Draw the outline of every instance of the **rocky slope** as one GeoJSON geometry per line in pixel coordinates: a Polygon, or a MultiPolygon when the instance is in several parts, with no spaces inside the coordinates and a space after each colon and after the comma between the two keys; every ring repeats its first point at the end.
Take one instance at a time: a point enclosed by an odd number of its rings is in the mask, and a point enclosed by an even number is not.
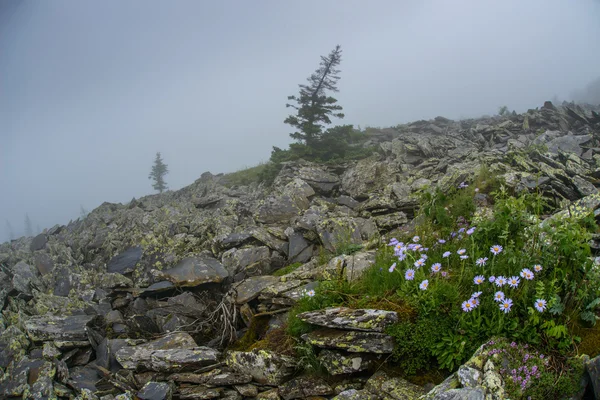
{"type": "MultiPolygon", "coordinates": [[[[372,370],[393,348],[393,341],[381,328],[398,317],[390,312],[339,309],[303,316],[308,322],[324,327],[303,337],[306,342],[323,349],[318,357],[331,376],[341,376],[336,386],[320,378],[294,377],[297,359],[268,350],[229,351],[226,346],[242,335],[254,314],[270,315],[273,328],[281,324],[287,310],[331,271],[341,269],[348,280],[355,279],[374,262],[374,249],[387,231],[409,229],[421,188],[447,189],[468,181],[484,165],[519,190],[541,189],[556,204],[596,194],[600,176],[600,116],[596,108],[546,103],[543,107],[520,114],[459,121],[437,118],[370,132],[367,145],[379,148],[372,158],[331,166],[300,162],[286,164],[270,189],[257,185],[237,187],[228,185],[227,176],[205,173],[193,184],[181,190],[135,199],[126,205],[105,203],[81,220],[54,227],[33,238],[24,238],[0,245],[0,369],[0,397],[109,399],[138,397],[143,399],[278,398],[417,398],[427,390],[379,372],[367,379],[353,379],[351,374],[372,370]],[[294,262],[303,265],[282,277],[271,274],[294,262]],[[342,254],[351,245],[362,245],[364,250],[350,257],[342,254]],[[338,256],[324,263],[321,247],[338,256]]],[[[476,388],[453,397],[438,389],[430,398],[484,398],[485,393],[476,388]]]]}

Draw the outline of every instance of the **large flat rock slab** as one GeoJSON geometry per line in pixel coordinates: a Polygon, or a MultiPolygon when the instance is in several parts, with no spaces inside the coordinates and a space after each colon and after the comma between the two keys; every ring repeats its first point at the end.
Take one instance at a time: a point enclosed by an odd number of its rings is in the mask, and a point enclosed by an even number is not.
{"type": "Polygon", "coordinates": [[[238,285],[235,288],[237,294],[236,299],[236,304],[243,304],[254,299],[260,295],[262,291],[271,286],[273,286],[280,281],[280,277],[268,276],[257,276],[255,277],[251,277],[243,281],[238,285]]]}
{"type": "Polygon", "coordinates": [[[323,348],[332,348],[344,350],[349,352],[364,353],[370,353],[383,354],[392,353],[394,346],[394,341],[391,336],[379,333],[354,331],[345,331],[326,328],[302,335],[302,339],[311,345],[323,348]]]}
{"type": "Polygon", "coordinates": [[[295,363],[293,359],[270,351],[262,350],[255,350],[248,352],[232,351],[228,353],[225,361],[228,366],[240,373],[252,376],[253,380],[261,384],[274,385],[279,385],[294,372],[295,363]]]}
{"type": "Polygon", "coordinates": [[[193,339],[189,334],[182,332],[177,332],[165,336],[165,337],[146,343],[134,346],[126,346],[118,350],[115,355],[116,359],[124,368],[133,370],[142,369],[165,372],[172,371],[192,370],[215,364],[217,364],[220,353],[213,349],[206,347],[198,347],[193,339]]]}
{"type": "Polygon", "coordinates": [[[74,316],[61,317],[59,316],[36,316],[31,318],[25,322],[25,328],[29,337],[35,342],[50,341],[62,341],[67,342],[84,341],[88,341],[86,330],[86,324],[93,319],[94,316],[84,315],[76,315],[74,316]]]}
{"type": "Polygon", "coordinates": [[[178,286],[187,287],[192,287],[207,283],[219,283],[229,276],[228,272],[219,261],[211,257],[203,255],[185,258],[172,268],[162,271],[160,274],[162,278],[178,286]]]}
{"type": "Polygon", "coordinates": [[[372,309],[354,309],[342,307],[306,312],[297,315],[297,317],[306,322],[324,327],[371,332],[383,332],[387,326],[398,321],[398,317],[396,312],[372,309]]]}

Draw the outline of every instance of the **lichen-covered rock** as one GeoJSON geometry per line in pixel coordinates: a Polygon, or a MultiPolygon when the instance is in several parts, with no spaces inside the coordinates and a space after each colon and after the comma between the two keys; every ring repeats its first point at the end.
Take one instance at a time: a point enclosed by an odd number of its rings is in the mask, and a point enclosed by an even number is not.
{"type": "Polygon", "coordinates": [[[326,271],[330,274],[334,274],[333,277],[342,272],[346,275],[347,280],[352,281],[359,279],[366,270],[374,265],[376,255],[374,251],[368,251],[366,252],[360,252],[349,255],[343,255],[332,258],[327,264],[326,271]]]}
{"type": "Polygon", "coordinates": [[[380,400],[381,398],[377,395],[365,390],[350,389],[339,393],[338,395],[332,398],[332,400],[380,400]]]}
{"type": "Polygon", "coordinates": [[[452,389],[442,393],[433,398],[435,400],[485,400],[485,391],[481,388],[463,388],[459,389],[452,389]]]}
{"type": "Polygon", "coordinates": [[[246,384],[244,385],[234,385],[234,387],[238,392],[241,395],[245,397],[254,397],[258,394],[258,390],[256,386],[251,384],[246,384]]]}
{"type": "Polygon", "coordinates": [[[590,377],[590,380],[596,399],[600,399],[600,356],[596,356],[596,357],[588,361],[585,365],[587,371],[590,377]]]}
{"type": "Polygon", "coordinates": [[[353,331],[344,331],[332,329],[322,329],[302,335],[302,339],[311,345],[323,348],[334,348],[359,353],[372,353],[381,354],[392,353],[394,346],[394,342],[393,337],[380,333],[353,331]]]}
{"type": "Polygon", "coordinates": [[[181,399],[207,399],[220,398],[223,392],[223,388],[212,388],[201,386],[186,386],[184,387],[179,387],[178,392],[178,397],[181,399]]]}
{"type": "Polygon", "coordinates": [[[462,387],[473,388],[481,384],[482,378],[482,373],[477,369],[466,366],[461,366],[457,372],[458,379],[462,386],[462,387]]]}
{"type": "Polygon", "coordinates": [[[295,362],[292,358],[269,351],[265,350],[254,350],[249,352],[232,351],[227,354],[225,361],[228,366],[241,373],[251,375],[256,382],[269,385],[277,385],[281,383],[294,372],[295,362]]]}
{"type": "Polygon", "coordinates": [[[0,334],[0,368],[6,368],[13,362],[17,362],[26,354],[26,350],[29,348],[30,343],[26,335],[15,325],[11,325],[0,334]]]}
{"type": "Polygon", "coordinates": [[[130,248],[123,252],[115,256],[111,259],[107,265],[107,271],[113,273],[127,274],[133,272],[138,262],[141,260],[143,252],[141,247],[136,246],[130,248]]]}
{"type": "Polygon", "coordinates": [[[216,364],[218,363],[219,352],[207,347],[197,347],[193,339],[189,334],[181,332],[169,334],[162,338],[151,342],[135,346],[126,346],[118,350],[115,355],[118,362],[126,369],[134,369],[142,368],[155,371],[170,371],[196,369],[216,364]]]}
{"type": "Polygon", "coordinates": [[[189,257],[182,260],[174,267],[163,271],[158,271],[158,275],[163,279],[167,280],[178,286],[187,287],[193,287],[208,283],[219,283],[229,276],[228,272],[219,261],[206,255],[200,255],[193,257],[189,257]]]}
{"type": "Polygon", "coordinates": [[[272,389],[259,393],[256,397],[256,399],[263,400],[280,400],[281,398],[278,393],[278,389],[272,389]]]}
{"type": "Polygon", "coordinates": [[[31,296],[32,294],[32,285],[39,286],[39,281],[37,278],[37,270],[28,264],[23,261],[21,261],[12,267],[12,271],[13,269],[12,287],[17,291],[23,294],[31,296]]]}
{"type": "Polygon", "coordinates": [[[335,308],[328,308],[323,310],[311,311],[298,314],[297,317],[306,322],[316,325],[333,328],[371,332],[383,332],[387,326],[398,321],[397,312],[371,309],[354,309],[343,307],[337,307],[335,308]]]}
{"type": "Polygon", "coordinates": [[[239,284],[235,286],[236,296],[236,303],[241,305],[259,296],[260,293],[268,287],[273,285],[280,281],[279,277],[269,276],[257,276],[246,279],[239,284]]]}
{"type": "Polygon", "coordinates": [[[401,378],[388,376],[385,372],[379,371],[372,376],[367,382],[365,386],[365,390],[385,398],[389,398],[399,400],[409,400],[416,399],[425,394],[425,390],[421,387],[411,383],[401,378]]]}
{"type": "Polygon", "coordinates": [[[259,223],[269,224],[289,222],[289,220],[300,213],[301,209],[291,196],[286,195],[284,196],[273,196],[266,199],[261,207],[259,207],[256,218],[259,223]]]}
{"type": "Polygon", "coordinates": [[[172,400],[172,390],[171,385],[165,382],[152,382],[152,381],[145,384],[142,388],[137,394],[137,397],[141,400],[172,400]]]}
{"type": "Polygon", "coordinates": [[[367,353],[351,353],[322,349],[318,357],[320,363],[327,371],[331,375],[335,375],[350,374],[374,368],[379,357],[375,355],[367,353]]]}
{"type": "Polygon", "coordinates": [[[234,248],[227,251],[223,254],[222,261],[223,265],[228,271],[231,276],[243,270],[248,276],[265,275],[271,272],[270,267],[271,253],[268,247],[263,246],[238,249],[234,248]]]}
{"type": "Polygon", "coordinates": [[[86,331],[86,324],[92,320],[94,316],[82,315],[78,315],[63,317],[46,315],[44,316],[34,316],[25,322],[25,329],[31,340],[35,342],[50,341],[50,340],[67,342],[70,341],[81,341],[88,342],[86,331]]]}
{"type": "Polygon", "coordinates": [[[329,384],[319,377],[305,376],[307,377],[301,377],[295,378],[279,386],[279,394],[284,400],[301,399],[307,398],[313,396],[327,396],[333,394],[333,390],[329,384]]]}
{"type": "Polygon", "coordinates": [[[326,249],[334,253],[339,251],[345,246],[352,244],[356,244],[357,245],[362,243],[362,238],[359,224],[353,218],[343,217],[338,217],[321,220],[316,226],[316,230],[323,245],[326,249]]]}

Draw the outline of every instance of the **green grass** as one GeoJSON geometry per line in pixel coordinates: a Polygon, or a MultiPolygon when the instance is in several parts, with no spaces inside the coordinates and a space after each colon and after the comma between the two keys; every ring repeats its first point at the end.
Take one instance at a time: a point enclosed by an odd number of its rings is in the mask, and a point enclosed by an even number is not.
{"type": "Polygon", "coordinates": [[[299,263],[294,263],[284,267],[276,271],[271,275],[279,277],[289,274],[304,264],[297,262],[299,263]]]}
{"type": "Polygon", "coordinates": [[[234,186],[243,186],[248,185],[259,182],[259,175],[264,171],[267,166],[268,165],[264,163],[257,164],[258,165],[240,170],[232,173],[225,174],[222,178],[222,184],[225,186],[230,188],[234,186]]]}

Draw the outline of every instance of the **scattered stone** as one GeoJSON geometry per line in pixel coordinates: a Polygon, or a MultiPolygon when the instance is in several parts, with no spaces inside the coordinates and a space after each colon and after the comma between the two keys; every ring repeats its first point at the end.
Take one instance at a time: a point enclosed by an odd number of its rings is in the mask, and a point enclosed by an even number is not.
{"type": "Polygon", "coordinates": [[[258,297],[260,293],[268,287],[271,286],[280,281],[279,277],[269,276],[258,276],[256,277],[251,277],[243,281],[235,287],[236,294],[236,303],[241,305],[245,303],[258,297]]]}
{"type": "Polygon", "coordinates": [[[301,399],[307,398],[313,396],[327,396],[334,393],[333,389],[322,379],[318,377],[298,377],[300,378],[295,378],[279,386],[279,394],[284,400],[301,399]]]}
{"type": "Polygon", "coordinates": [[[293,373],[295,365],[295,361],[289,357],[277,354],[277,353],[265,350],[254,350],[250,352],[231,351],[227,355],[225,361],[228,366],[241,373],[251,375],[255,382],[270,385],[278,385],[293,373]]]}
{"type": "Polygon", "coordinates": [[[190,335],[182,332],[171,333],[160,339],[136,346],[126,346],[118,350],[115,355],[118,362],[126,369],[134,369],[143,368],[154,371],[170,371],[190,369],[197,369],[207,366],[217,364],[218,360],[219,352],[207,347],[198,347],[190,335]]]}
{"type": "Polygon", "coordinates": [[[305,312],[296,316],[305,322],[317,325],[332,328],[372,332],[383,332],[387,326],[398,321],[398,317],[396,312],[370,309],[353,309],[341,307],[305,312]]]}
{"type": "Polygon", "coordinates": [[[166,270],[159,273],[163,278],[178,286],[187,287],[194,287],[206,283],[219,283],[229,276],[228,271],[224,268],[222,264],[212,257],[200,255],[201,256],[189,257],[184,259],[178,263],[175,267],[166,270]]]}
{"type": "Polygon", "coordinates": [[[35,342],[49,341],[68,342],[74,342],[81,341],[88,344],[86,330],[86,324],[92,320],[93,316],[84,315],[66,316],[68,317],[51,316],[34,316],[25,322],[25,328],[29,337],[35,342]]]}
{"type": "Polygon", "coordinates": [[[384,334],[379,333],[352,331],[343,331],[332,329],[322,329],[302,335],[302,339],[308,343],[315,346],[325,348],[334,348],[359,353],[374,353],[379,354],[392,353],[394,346],[394,341],[392,337],[384,334]]]}
{"type": "Polygon", "coordinates": [[[323,349],[319,354],[318,358],[320,362],[330,375],[334,375],[349,374],[371,369],[375,367],[378,359],[376,355],[365,353],[349,353],[323,349]]]}
{"type": "Polygon", "coordinates": [[[142,248],[138,246],[127,249],[127,250],[122,253],[112,258],[107,265],[107,271],[117,273],[123,274],[127,274],[133,272],[137,264],[142,258],[142,248]]]}
{"type": "Polygon", "coordinates": [[[141,400],[172,400],[172,388],[168,383],[164,382],[147,382],[143,387],[137,394],[137,397],[141,400]]]}
{"type": "Polygon", "coordinates": [[[393,377],[389,377],[386,373],[379,371],[372,376],[367,382],[365,386],[365,389],[380,396],[400,400],[416,399],[425,394],[424,389],[401,378],[393,377]]]}

